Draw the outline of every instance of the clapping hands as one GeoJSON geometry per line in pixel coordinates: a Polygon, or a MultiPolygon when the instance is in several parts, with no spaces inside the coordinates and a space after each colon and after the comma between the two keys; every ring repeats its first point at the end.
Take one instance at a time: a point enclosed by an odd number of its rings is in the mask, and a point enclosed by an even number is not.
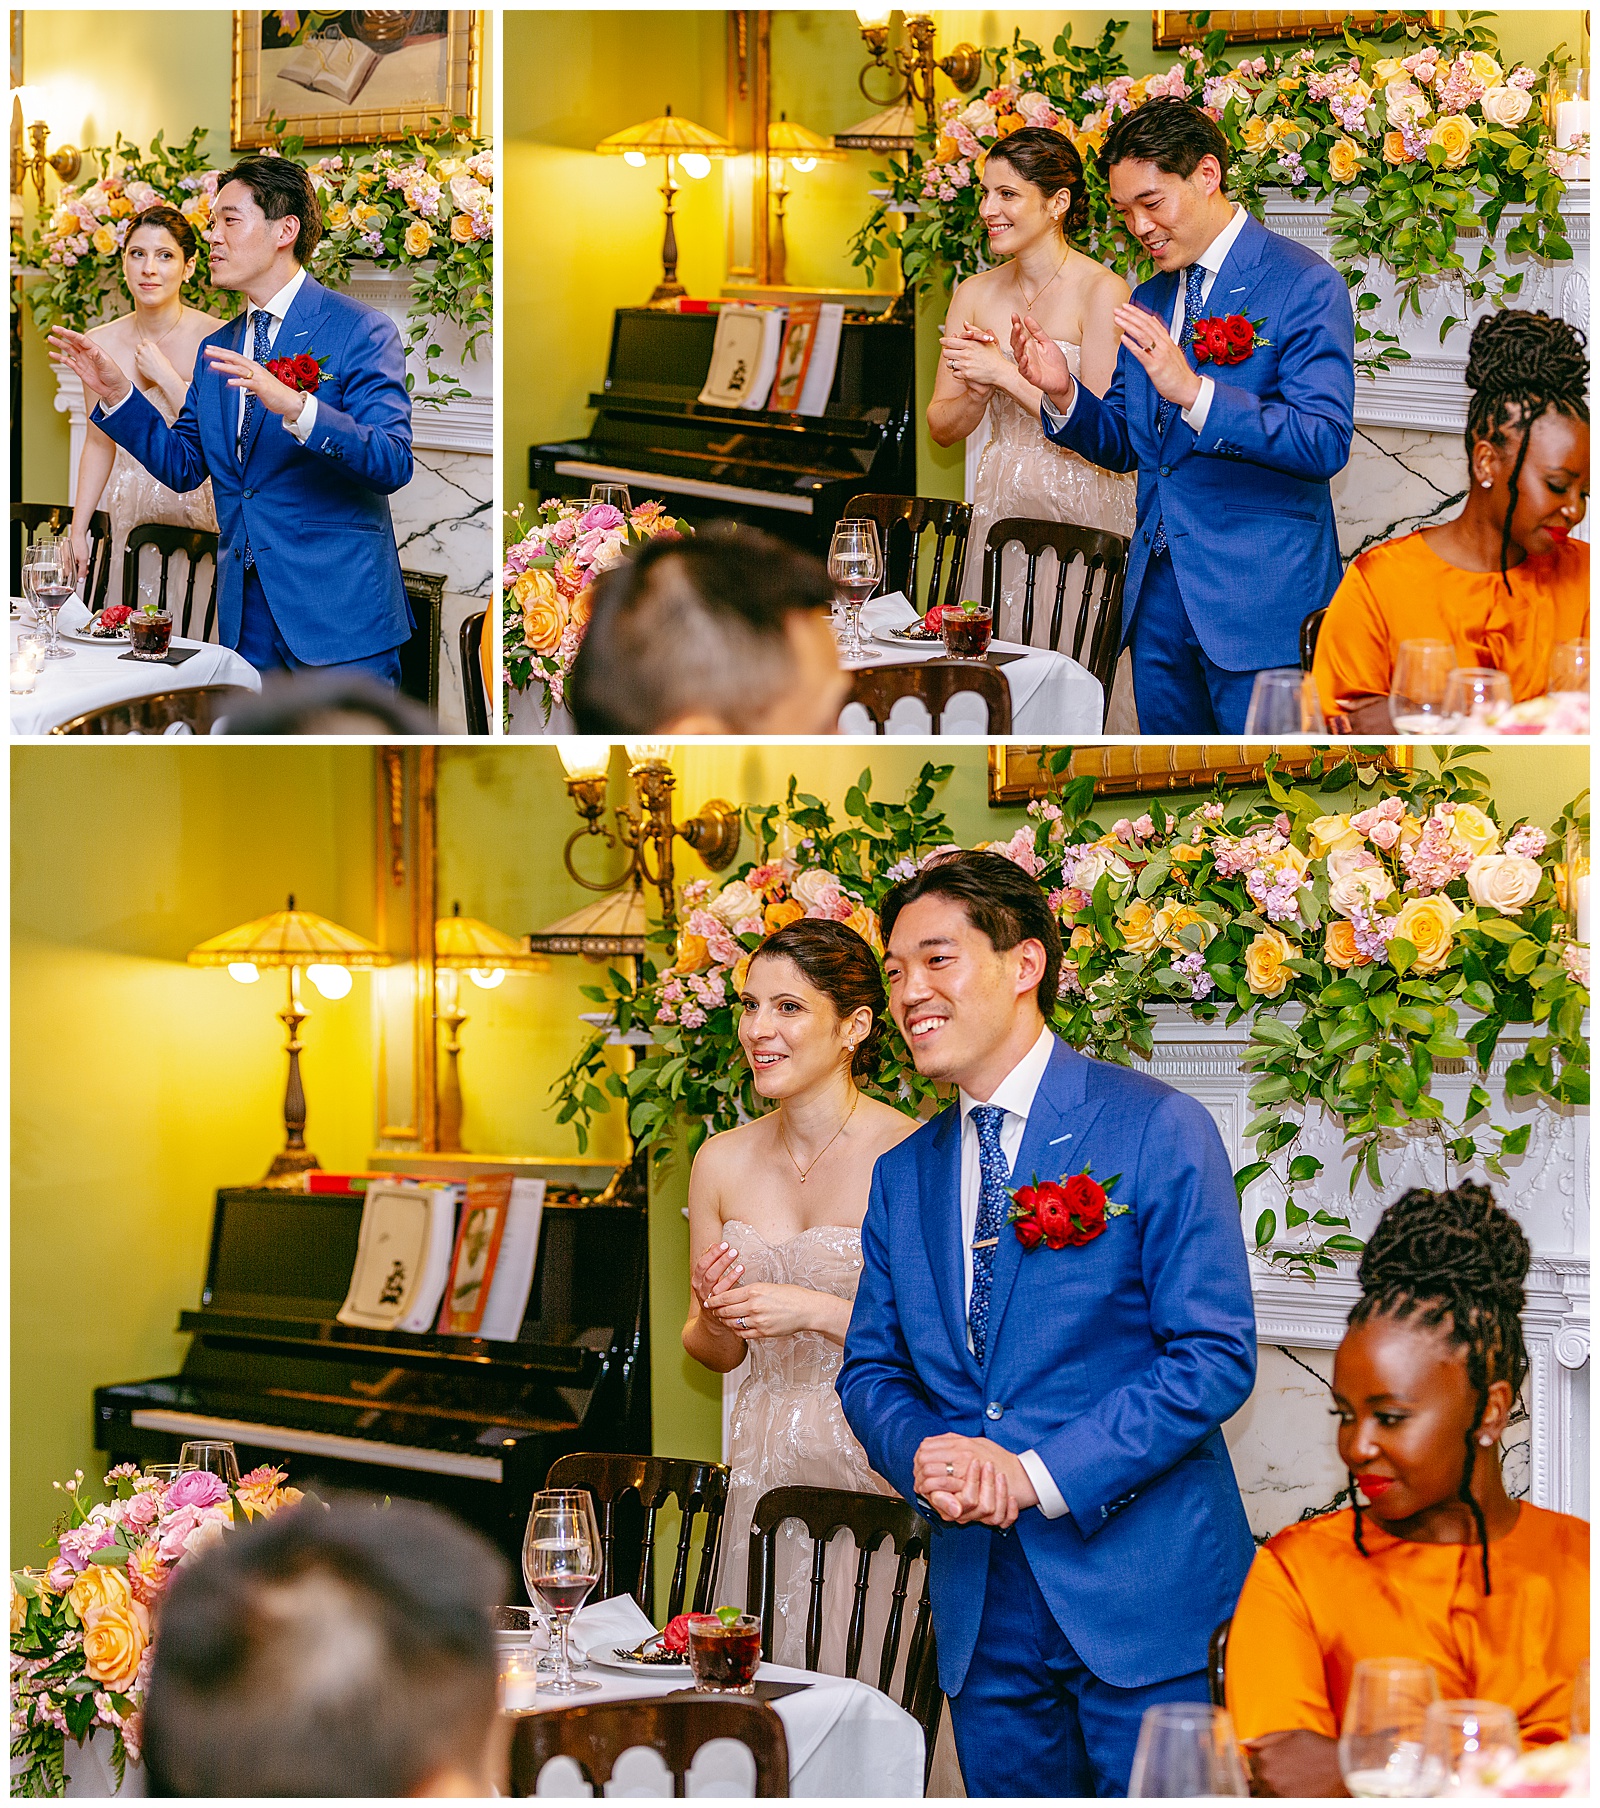
{"type": "Polygon", "coordinates": [[[986,398],[1007,375],[1009,368],[993,334],[969,321],[964,323],[958,333],[945,333],[941,355],[946,366],[975,399],[986,398]]]}
{"type": "Polygon", "coordinates": [[[49,333],[50,356],[53,362],[64,364],[78,376],[86,391],[109,407],[125,399],[132,385],[114,360],[97,345],[91,337],[57,325],[49,333]]]}
{"type": "Polygon", "coordinates": [[[1024,317],[1012,314],[1011,347],[1019,375],[1027,382],[1044,393],[1058,410],[1064,414],[1071,407],[1075,385],[1065,354],[1055,341],[1046,336],[1031,316],[1024,317]]]}

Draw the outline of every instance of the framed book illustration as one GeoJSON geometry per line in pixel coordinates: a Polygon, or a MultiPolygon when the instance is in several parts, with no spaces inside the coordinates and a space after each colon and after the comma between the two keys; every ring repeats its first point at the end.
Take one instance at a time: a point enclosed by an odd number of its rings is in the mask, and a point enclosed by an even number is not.
{"type": "MultiPolygon", "coordinates": [[[[988,801],[991,807],[1008,807],[1047,797],[1062,780],[1092,776],[1097,797],[1177,793],[1209,790],[1220,778],[1235,786],[1264,784],[1266,759],[1275,752],[1279,776],[1287,781],[1302,778],[1318,749],[1300,744],[1116,744],[1076,750],[1066,771],[1056,778],[1044,764],[1056,748],[1009,743],[989,747],[988,801]]],[[[1391,763],[1404,767],[1408,758],[1403,749],[1381,750],[1365,747],[1348,751],[1356,763],[1391,763]]]]}
{"type": "Polygon", "coordinates": [[[437,1328],[443,1335],[478,1336],[506,1226],[512,1186],[511,1175],[474,1177],[468,1185],[437,1328]]]}
{"type": "Polygon", "coordinates": [[[423,1189],[401,1184],[384,1184],[367,1190],[359,1232],[358,1251],[345,1301],[336,1315],[340,1323],[370,1329],[393,1330],[411,1307],[427,1261],[432,1224],[432,1199],[423,1189]]]}
{"type": "Polygon", "coordinates": [[[231,142],[236,150],[275,144],[278,130],[316,146],[398,140],[463,117],[475,134],[481,126],[482,15],[474,11],[279,11],[235,12],[231,142]]]}
{"type": "MultiPolygon", "coordinates": [[[[1289,10],[1216,10],[1193,12],[1155,10],[1152,15],[1153,48],[1160,50],[1200,44],[1213,32],[1224,31],[1227,43],[1291,42],[1304,39],[1342,36],[1347,24],[1358,31],[1376,32],[1401,15],[1393,11],[1289,10]]],[[[1442,26],[1444,15],[1442,11],[1427,11],[1422,16],[1434,27],[1442,26]]]]}

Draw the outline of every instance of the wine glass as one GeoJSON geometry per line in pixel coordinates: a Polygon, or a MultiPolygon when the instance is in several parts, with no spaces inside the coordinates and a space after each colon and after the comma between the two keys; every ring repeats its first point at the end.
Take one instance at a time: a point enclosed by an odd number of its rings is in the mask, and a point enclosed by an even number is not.
{"type": "Polygon", "coordinates": [[[1506,673],[1489,668],[1453,668],[1447,679],[1442,712],[1454,732],[1461,734],[1491,730],[1512,704],[1511,682],[1506,673]]]}
{"type": "Polygon", "coordinates": [[[1494,1794],[1496,1784],[1522,1753],[1517,1717],[1510,1707],[1487,1701],[1451,1700],[1434,1702],[1426,1709],[1423,1778],[1425,1792],[1431,1796],[1482,1796],[1494,1794]]]}
{"type": "Polygon", "coordinates": [[[169,1486],[182,1472],[182,1465],[177,1463],[153,1462],[144,1464],[142,1472],[145,1477],[157,1480],[163,1488],[169,1486]]]}
{"type": "Polygon", "coordinates": [[[843,660],[869,660],[879,657],[863,645],[860,635],[859,614],[863,603],[875,591],[883,576],[883,557],[876,523],[869,519],[847,519],[835,524],[828,560],[828,572],[838,591],[845,610],[846,629],[840,655],[843,660]]]}
{"type": "Polygon", "coordinates": [[[1258,672],[1254,682],[1244,730],[1247,736],[1268,738],[1326,732],[1326,725],[1313,679],[1298,668],[1276,668],[1258,672]]]}
{"type": "Polygon", "coordinates": [[[1590,644],[1586,638],[1556,644],[1552,650],[1546,690],[1549,694],[1572,693],[1587,694],[1590,690],[1592,675],[1590,644]]]}
{"type": "Polygon", "coordinates": [[[181,1446],[178,1465],[180,1473],[193,1470],[202,1470],[219,1477],[232,1493],[238,1489],[240,1477],[235,1446],[231,1442],[219,1441],[188,1441],[181,1446]]]}
{"type": "Polygon", "coordinates": [[[1406,640],[1398,645],[1391,681],[1390,712],[1395,731],[1403,735],[1437,736],[1441,729],[1446,686],[1456,658],[1451,643],[1437,640],[1406,640]]]}
{"type": "Polygon", "coordinates": [[[1249,1791],[1230,1715],[1225,1710],[1201,1703],[1162,1703],[1145,1710],[1127,1788],[1129,1798],[1246,1797],[1249,1791]]]}
{"type": "Polygon", "coordinates": [[[1422,1778],[1427,1709],[1439,1698],[1438,1680],[1431,1666],[1413,1658],[1361,1659],[1354,1668],[1338,1748],[1340,1770],[1347,1789],[1352,1797],[1415,1796],[1425,1793],[1422,1778]]]}
{"type": "Polygon", "coordinates": [[[49,659],[68,659],[76,656],[73,650],[60,645],[58,637],[58,614],[62,605],[73,594],[70,543],[67,539],[41,536],[33,542],[25,554],[23,571],[24,593],[35,609],[36,619],[41,611],[48,615],[50,634],[45,657],[49,659]]]}
{"type": "Polygon", "coordinates": [[[589,506],[608,505],[616,507],[626,519],[632,516],[633,508],[629,487],[621,483],[596,482],[592,487],[588,498],[589,506]]]}
{"type": "Polygon", "coordinates": [[[534,1497],[523,1541],[522,1570],[531,1599],[538,1598],[554,1622],[557,1638],[554,1678],[548,1686],[552,1692],[568,1694],[599,1688],[597,1681],[573,1677],[569,1648],[570,1620],[599,1580],[601,1565],[601,1545],[592,1499],[587,1489],[543,1490],[534,1497]]]}

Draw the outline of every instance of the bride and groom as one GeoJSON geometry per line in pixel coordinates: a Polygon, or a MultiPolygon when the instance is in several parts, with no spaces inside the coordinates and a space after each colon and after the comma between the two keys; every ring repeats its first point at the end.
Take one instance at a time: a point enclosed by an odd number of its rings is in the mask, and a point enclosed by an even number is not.
{"type": "Polygon", "coordinates": [[[52,355],[74,371],[96,402],[90,423],[169,491],[185,496],[210,479],[220,536],[217,577],[219,637],[258,670],[358,669],[394,686],[400,678],[399,650],[414,631],[387,499],[412,476],[411,409],[399,332],[384,314],[316,282],[307,267],[323,230],[317,195],[304,169],[286,157],[251,157],[219,179],[209,233],[211,282],[244,292],[246,308],[198,345],[201,359],[173,420],[147,392],[142,364],[130,375],[106,338],[57,327],[50,335],[52,355]]]}
{"type": "MultiPolygon", "coordinates": [[[[1162,96],[1115,120],[1097,157],[1115,210],[1157,269],[1136,291],[1066,242],[1086,213],[1081,162],[1073,145],[1051,129],[1025,127],[992,147],[980,176],[990,249],[1009,260],[965,280],[953,294],[928,426],[945,445],[988,426],[976,480],[964,593],[978,595],[987,529],[1006,515],[1061,520],[1110,531],[1130,540],[1123,598],[1124,643],[1130,650],[1140,733],[1242,733],[1257,671],[1298,665],[1301,620],[1329,602],[1342,574],[1329,482],[1349,461],[1354,405],[1354,316],[1344,280],[1313,250],[1270,232],[1226,195],[1229,144],[1200,107],[1162,96]]],[[[1000,601],[1003,620],[1021,608],[1020,563],[1000,601]]]]}
{"type": "MultiPolygon", "coordinates": [[[[778,1108],[704,1145],[690,1181],[694,1306],[683,1337],[688,1353],[722,1373],[752,1363],[732,1415],[727,1545],[718,1599],[742,1599],[750,1509],[767,1488],[795,1483],[901,1493],[932,1523],[931,1594],[940,1673],[968,1794],[1026,1796],[1125,1793],[1142,1712],[1157,1701],[1204,1700],[1208,1636],[1232,1611],[1253,1547],[1220,1426],[1247,1399],[1255,1376],[1255,1322],[1230,1164],[1205,1109],[1159,1081],[1076,1054],[1047,1028],[1062,962],[1060,936],[1038,884],[1000,855],[978,852],[938,856],[884,900],[887,995],[872,951],[844,924],[804,921],[773,934],[749,961],[740,1036],[759,1093],[778,1108]],[[853,1077],[881,1031],[885,1003],[921,1074],[955,1085],[957,1100],[924,1125],[858,1092],[853,1077]],[[1012,1189],[1089,1174],[1112,1198],[1034,1237],[1009,1221],[1012,1189]]],[[[776,1659],[801,1662],[810,1550],[798,1535],[778,1565],[776,1659]]],[[[832,1565],[848,1595],[849,1565],[832,1565]]]]}

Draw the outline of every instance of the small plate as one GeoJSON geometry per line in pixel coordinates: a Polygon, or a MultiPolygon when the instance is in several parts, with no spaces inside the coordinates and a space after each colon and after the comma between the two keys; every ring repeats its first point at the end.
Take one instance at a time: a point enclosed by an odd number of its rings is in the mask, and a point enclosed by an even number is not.
{"type": "Polygon", "coordinates": [[[671,1664],[651,1664],[617,1657],[612,1647],[603,1645],[588,1649],[588,1663],[607,1669],[636,1675],[655,1676],[671,1679],[689,1677],[693,1674],[687,1661],[671,1664]]]}
{"type": "Polygon", "coordinates": [[[125,648],[131,644],[131,637],[124,628],[109,636],[92,634],[80,629],[60,628],[60,638],[84,645],[118,647],[125,648]]]}
{"type": "Polygon", "coordinates": [[[871,631],[869,638],[882,644],[903,648],[907,647],[922,650],[943,650],[944,644],[943,636],[939,634],[914,633],[905,627],[871,631]]]}

